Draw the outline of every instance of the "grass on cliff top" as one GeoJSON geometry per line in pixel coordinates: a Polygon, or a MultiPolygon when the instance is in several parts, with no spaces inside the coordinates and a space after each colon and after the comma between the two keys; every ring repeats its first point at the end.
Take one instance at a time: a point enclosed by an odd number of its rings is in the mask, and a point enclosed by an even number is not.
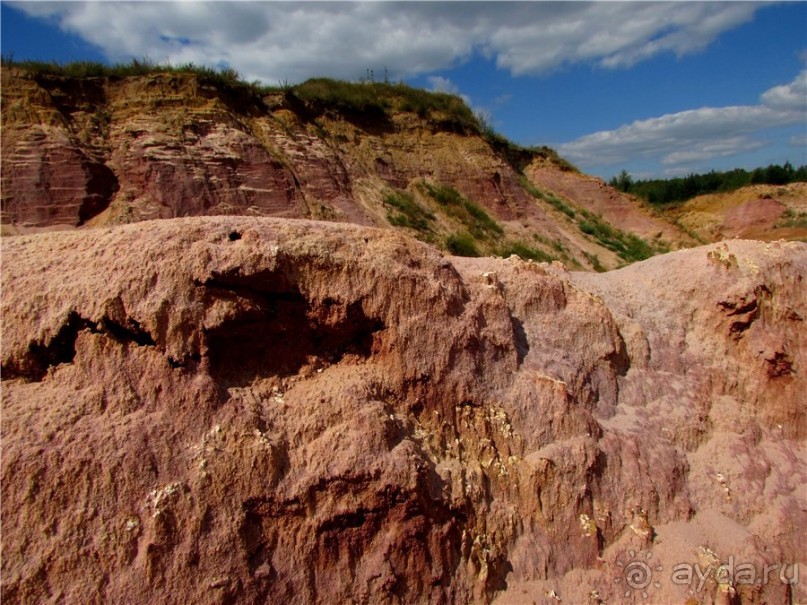
{"type": "Polygon", "coordinates": [[[327,78],[315,78],[291,87],[290,93],[303,101],[319,106],[335,108],[346,112],[383,114],[388,115],[394,112],[409,112],[462,132],[481,132],[479,123],[473,112],[459,97],[447,93],[433,92],[411,87],[403,83],[365,81],[357,83],[327,78]]]}
{"type": "Polygon", "coordinates": [[[563,171],[579,173],[579,169],[574,165],[560,156],[554,149],[546,146],[533,146],[525,147],[511,141],[497,132],[493,128],[482,116],[478,116],[481,134],[497,154],[508,162],[519,173],[536,158],[542,158],[547,160],[563,171]]]}
{"type": "Polygon", "coordinates": [[[225,90],[233,90],[258,95],[282,92],[293,96],[308,104],[324,108],[332,108],[345,113],[387,116],[395,112],[411,112],[443,129],[482,136],[494,151],[519,171],[537,157],[548,159],[563,170],[579,171],[549,147],[522,147],[496,132],[484,117],[476,114],[459,96],[415,88],[403,83],[377,82],[371,78],[358,82],[352,82],[327,78],[314,78],[299,84],[282,83],[272,86],[256,82],[245,82],[234,68],[226,67],[216,69],[192,63],[174,65],[156,63],[147,58],[133,60],[127,63],[108,64],[91,61],[80,61],[65,63],[32,60],[16,61],[10,56],[4,56],[1,63],[5,67],[15,67],[35,75],[46,75],[76,78],[141,76],[166,73],[195,75],[204,82],[225,90]]]}
{"type": "Polygon", "coordinates": [[[157,74],[185,74],[194,75],[205,83],[227,89],[248,89],[255,93],[263,93],[280,90],[282,86],[266,87],[257,82],[250,83],[243,80],[237,71],[229,67],[216,69],[192,63],[187,63],[175,65],[155,63],[148,59],[134,59],[127,63],[108,64],[92,61],[78,61],[66,63],[59,63],[51,61],[37,61],[33,60],[17,61],[10,57],[2,57],[3,67],[14,67],[25,71],[33,75],[46,75],[72,78],[117,77],[143,76],[157,74]]]}

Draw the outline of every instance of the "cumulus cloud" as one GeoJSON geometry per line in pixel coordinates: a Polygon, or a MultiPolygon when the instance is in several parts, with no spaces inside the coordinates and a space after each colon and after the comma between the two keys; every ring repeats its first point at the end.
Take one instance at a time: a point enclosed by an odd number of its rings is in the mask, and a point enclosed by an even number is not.
{"type": "Polygon", "coordinates": [[[597,132],[559,146],[559,151],[571,160],[586,165],[607,165],[627,162],[637,158],[655,158],[665,165],[675,165],[733,155],[759,148],[765,144],[749,136],[768,128],[807,122],[807,70],[800,73],[791,83],[769,89],[761,95],[759,105],[719,107],[705,107],[633,122],[613,130],[597,132]]]}
{"type": "Polygon", "coordinates": [[[726,157],[758,149],[766,144],[762,141],[755,140],[742,136],[737,136],[721,139],[695,142],[689,149],[672,152],[661,158],[661,164],[677,166],[700,162],[717,157],[726,157]]]}
{"type": "Polygon", "coordinates": [[[752,18],[759,5],[751,2],[683,3],[471,2],[356,2],[210,2],[18,2],[13,5],[33,16],[51,19],[64,29],[100,47],[112,61],[147,56],[157,61],[229,64],[250,79],[299,81],[318,74],[355,79],[369,68],[377,70],[386,67],[395,79],[453,67],[478,52],[495,59],[497,65],[515,75],[544,73],[564,65],[585,62],[608,68],[626,67],[664,52],[682,55],[701,50],[722,33],[752,18]]]}
{"type": "Polygon", "coordinates": [[[544,72],[565,64],[589,61],[605,68],[628,67],[664,52],[670,52],[681,56],[702,50],[721,33],[751,19],[758,5],[753,3],[626,3],[604,2],[588,4],[568,3],[551,3],[535,9],[528,4],[523,10],[529,13],[514,21],[501,24],[489,36],[490,51],[496,55],[498,66],[509,69],[514,75],[544,72]]]}
{"type": "Polygon", "coordinates": [[[762,94],[761,99],[763,105],[783,111],[796,111],[807,112],[807,70],[803,70],[800,74],[794,81],[789,84],[774,87],[762,94]]]}
{"type": "Polygon", "coordinates": [[[427,79],[432,89],[437,92],[443,92],[453,94],[459,94],[459,88],[450,79],[440,76],[429,76],[427,79]]]}
{"type": "Polygon", "coordinates": [[[426,78],[434,92],[442,92],[452,94],[460,97],[468,106],[472,107],[473,105],[469,96],[462,93],[457,85],[449,79],[441,76],[430,76],[426,78]]]}

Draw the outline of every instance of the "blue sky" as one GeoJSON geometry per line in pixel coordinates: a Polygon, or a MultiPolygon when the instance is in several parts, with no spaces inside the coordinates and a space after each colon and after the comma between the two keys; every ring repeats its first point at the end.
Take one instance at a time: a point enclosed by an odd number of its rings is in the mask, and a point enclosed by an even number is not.
{"type": "Polygon", "coordinates": [[[608,179],[624,168],[639,178],[781,163],[807,164],[807,2],[471,2],[86,2],[3,2],[2,7],[2,53],[18,59],[124,61],[147,56],[157,62],[188,62],[236,68],[247,80],[298,82],[316,75],[358,80],[367,70],[418,86],[460,94],[502,134],[523,145],[550,145],[586,172],[608,179]]]}

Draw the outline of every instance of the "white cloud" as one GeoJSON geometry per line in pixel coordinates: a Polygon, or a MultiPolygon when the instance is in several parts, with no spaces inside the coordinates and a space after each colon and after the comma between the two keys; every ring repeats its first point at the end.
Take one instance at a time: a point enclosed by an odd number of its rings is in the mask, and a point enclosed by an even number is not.
{"type": "Polygon", "coordinates": [[[774,87],[762,94],[761,100],[764,105],[780,110],[787,111],[796,111],[807,112],[807,70],[803,70],[794,81],[789,84],[774,87]]]}
{"type": "Polygon", "coordinates": [[[452,94],[458,96],[470,107],[472,107],[472,103],[470,98],[468,95],[461,93],[459,87],[449,79],[441,76],[429,76],[427,79],[433,91],[452,94]]]}
{"type": "Polygon", "coordinates": [[[662,164],[676,166],[704,161],[717,157],[726,157],[750,151],[765,146],[764,142],[755,140],[742,136],[737,136],[723,139],[694,142],[691,148],[670,153],[660,159],[662,164]]]}
{"type": "Polygon", "coordinates": [[[450,79],[440,76],[429,76],[427,80],[431,86],[432,90],[439,92],[443,92],[453,94],[459,94],[459,88],[450,79]]]}
{"type": "Polygon", "coordinates": [[[147,56],[157,61],[192,62],[215,65],[225,62],[250,79],[299,81],[317,75],[356,79],[369,68],[377,71],[386,67],[394,79],[453,67],[478,51],[495,59],[498,66],[516,75],[543,73],[568,63],[587,62],[610,68],[624,67],[666,51],[681,55],[701,50],[722,33],[752,18],[759,4],[748,2],[735,3],[531,2],[505,3],[493,2],[355,2],[18,2],[13,5],[33,16],[53,19],[63,28],[100,47],[113,60],[147,56]]]}
{"type": "Polygon", "coordinates": [[[631,39],[620,45],[601,62],[607,67],[629,66],[647,58],[663,52],[672,52],[680,56],[703,50],[721,33],[731,29],[751,19],[757,7],[749,3],[682,3],[678,2],[654,7],[652,3],[643,5],[642,14],[631,20],[631,29],[635,32],[631,39]]]}
{"type": "Polygon", "coordinates": [[[772,88],[762,94],[757,105],[700,108],[633,122],[613,130],[597,132],[559,146],[560,153],[575,162],[585,165],[625,164],[638,158],[648,159],[655,158],[665,165],[674,165],[734,155],[761,147],[765,144],[748,136],[773,127],[807,122],[807,71],[803,71],[789,84],[772,88]]]}
{"type": "MultiPolygon", "coordinates": [[[[22,2],[9,3],[30,15],[46,19],[98,46],[114,62],[147,56],[157,62],[191,62],[215,66],[230,65],[248,80],[299,82],[316,75],[358,80],[371,68],[377,76],[386,69],[391,80],[453,68],[479,53],[514,75],[544,74],[567,65],[582,63],[606,69],[626,68],[660,54],[685,55],[703,50],[721,34],[751,19],[764,2],[233,2],[218,1],[186,2],[22,2]]],[[[561,146],[559,151],[582,166],[624,163],[636,157],[652,157],[669,167],[730,155],[762,145],[752,135],[763,128],[804,121],[807,108],[807,71],[791,83],[766,90],[757,105],[715,108],[707,107],[634,122],[613,130],[591,134],[561,146]]],[[[459,94],[471,103],[448,78],[432,75],[428,80],[433,89],[459,94]]],[[[490,112],[475,107],[491,121],[490,112]]]]}
{"type": "Polygon", "coordinates": [[[579,62],[592,62],[606,68],[627,67],[667,51],[680,56],[702,50],[721,33],[751,19],[758,5],[754,3],[650,2],[599,2],[590,4],[554,3],[547,5],[540,15],[531,15],[500,26],[490,36],[490,45],[499,66],[510,69],[515,75],[547,71],[564,64],[579,62]]]}

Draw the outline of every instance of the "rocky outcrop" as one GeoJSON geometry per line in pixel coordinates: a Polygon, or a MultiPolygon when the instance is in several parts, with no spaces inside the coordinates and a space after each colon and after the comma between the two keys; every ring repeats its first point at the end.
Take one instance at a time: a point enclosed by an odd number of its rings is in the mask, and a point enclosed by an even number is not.
{"type": "MultiPolygon", "coordinates": [[[[576,268],[615,267],[625,262],[608,245],[582,233],[578,224],[565,218],[525,189],[525,176],[477,132],[455,126],[442,115],[400,108],[383,115],[350,113],[335,107],[311,105],[289,92],[258,95],[241,88],[218,88],[190,73],[157,73],[145,76],[76,78],[31,73],[3,67],[2,220],[4,234],[128,223],[148,219],[211,215],[237,215],[305,218],[398,228],[444,248],[448,237],[468,235],[469,225],[423,192],[426,184],[454,189],[499,226],[494,238],[479,238],[470,230],[480,253],[506,250],[516,243],[539,250],[539,258],[555,257],[576,268]],[[431,218],[428,223],[414,226],[400,219],[388,201],[390,194],[403,192],[414,197],[416,210],[431,218]]],[[[692,241],[671,224],[647,217],[643,224],[622,224],[675,246],[692,241]]],[[[563,188],[567,182],[589,182],[584,176],[566,171],[561,190],[586,207],[601,211],[595,200],[613,195],[613,190],[580,193],[563,188]]],[[[542,189],[552,191],[556,184],[545,176],[554,164],[543,162],[544,172],[535,172],[535,181],[542,189]]],[[[624,212],[606,218],[620,220],[638,213],[622,203],[624,212]]]]}
{"type": "Polygon", "coordinates": [[[3,320],[2,597],[4,602],[171,603],[360,602],[686,602],[786,603],[804,599],[803,587],[782,582],[778,565],[805,565],[805,399],[807,245],[739,241],[666,255],[609,274],[568,274],[562,267],[519,260],[449,258],[394,231],[328,223],[235,217],[213,217],[142,222],[121,227],[3,238],[3,320]],[[759,570],[777,565],[762,584],[714,573],[727,559],[759,570]],[[670,575],[679,563],[711,570],[703,582],[670,575]],[[652,576],[646,584],[633,573],[641,563],[652,576]]]}
{"type": "Polygon", "coordinates": [[[35,227],[49,227],[55,229],[80,225],[106,207],[117,188],[117,178],[103,163],[93,162],[59,130],[48,127],[35,127],[23,133],[13,144],[8,143],[9,153],[4,153],[3,172],[7,183],[13,184],[12,191],[4,198],[4,210],[8,217],[25,217],[35,227]]]}

